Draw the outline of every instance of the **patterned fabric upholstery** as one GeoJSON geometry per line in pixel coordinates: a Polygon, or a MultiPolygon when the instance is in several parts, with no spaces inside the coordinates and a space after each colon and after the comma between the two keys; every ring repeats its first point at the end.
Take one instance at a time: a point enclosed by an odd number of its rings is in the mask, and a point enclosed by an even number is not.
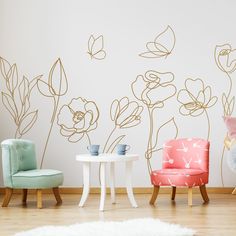
{"type": "Polygon", "coordinates": [[[151,176],[151,181],[153,185],[158,186],[187,186],[191,187],[204,185],[208,183],[209,169],[209,142],[205,140],[197,138],[190,139],[180,139],[170,140],[165,143],[163,149],[162,170],[158,170],[152,171],[151,176]]]}

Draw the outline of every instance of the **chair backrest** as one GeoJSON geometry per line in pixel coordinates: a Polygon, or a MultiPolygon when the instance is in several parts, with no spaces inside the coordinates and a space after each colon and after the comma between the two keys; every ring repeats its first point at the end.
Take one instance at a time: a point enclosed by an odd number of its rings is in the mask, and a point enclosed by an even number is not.
{"type": "Polygon", "coordinates": [[[210,145],[209,141],[203,139],[197,138],[183,138],[181,139],[176,139],[170,140],[166,142],[165,143],[163,147],[163,162],[162,167],[165,168],[183,168],[199,169],[203,170],[207,172],[209,171],[209,149],[210,145]]]}
{"type": "Polygon", "coordinates": [[[11,176],[19,171],[31,170],[37,168],[37,164],[35,151],[35,147],[34,143],[28,140],[18,139],[6,139],[8,140],[4,140],[1,144],[2,150],[2,163],[3,175],[4,185],[8,187],[12,187],[12,180],[11,176]]]}

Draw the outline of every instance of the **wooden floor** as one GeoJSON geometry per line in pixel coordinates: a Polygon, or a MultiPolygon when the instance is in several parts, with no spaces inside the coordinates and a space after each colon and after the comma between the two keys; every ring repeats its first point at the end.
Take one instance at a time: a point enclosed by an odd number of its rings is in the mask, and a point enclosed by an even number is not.
{"type": "MultiPolygon", "coordinates": [[[[55,206],[55,200],[51,194],[47,194],[43,196],[43,209],[36,209],[35,194],[28,195],[28,203],[25,207],[21,205],[21,195],[14,194],[8,208],[0,208],[0,236],[8,236],[20,231],[27,230],[36,227],[46,225],[67,225],[77,223],[101,220],[107,221],[112,220],[117,221],[129,219],[149,217],[153,218],[157,218],[166,222],[175,223],[198,230],[196,235],[236,235],[236,195],[226,194],[213,194],[209,195],[210,199],[210,204],[203,205],[200,194],[194,194],[193,204],[192,208],[187,206],[187,194],[177,194],[175,202],[171,202],[170,195],[164,194],[159,194],[156,207],[151,207],[148,203],[151,194],[136,194],[136,199],[139,207],[135,209],[130,206],[126,195],[120,194],[117,195],[117,203],[112,205],[109,196],[107,196],[104,212],[98,212],[99,200],[99,194],[91,194],[88,199],[84,208],[79,208],[78,203],[81,195],[73,194],[66,194],[62,195],[63,201],[63,205],[59,206],[55,206]]],[[[2,203],[2,194],[0,200],[2,203]]]]}

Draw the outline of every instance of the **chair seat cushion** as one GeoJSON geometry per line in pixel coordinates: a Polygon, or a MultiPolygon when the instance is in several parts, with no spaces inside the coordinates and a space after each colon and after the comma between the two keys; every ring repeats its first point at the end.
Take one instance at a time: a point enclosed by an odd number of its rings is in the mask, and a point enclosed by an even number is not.
{"type": "Polygon", "coordinates": [[[208,183],[208,172],[198,169],[177,169],[167,168],[169,169],[164,169],[152,171],[151,174],[151,181],[153,185],[160,186],[187,186],[191,187],[196,186],[200,186],[208,183]]]}
{"type": "Polygon", "coordinates": [[[33,169],[35,170],[20,171],[13,175],[12,176],[13,188],[19,188],[36,189],[40,189],[57,187],[63,183],[63,174],[62,172],[58,170],[48,169],[33,169]]]}

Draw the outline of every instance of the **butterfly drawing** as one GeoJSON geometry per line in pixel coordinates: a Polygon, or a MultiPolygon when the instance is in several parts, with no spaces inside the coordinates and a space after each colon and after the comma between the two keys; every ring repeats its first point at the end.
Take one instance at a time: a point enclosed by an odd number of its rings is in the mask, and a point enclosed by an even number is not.
{"type": "Polygon", "coordinates": [[[106,52],[104,50],[104,40],[102,35],[101,35],[96,38],[92,35],[91,35],[88,41],[88,54],[90,55],[91,59],[103,60],[106,56],[106,52]]]}
{"type": "Polygon", "coordinates": [[[164,31],[157,35],[157,37],[152,41],[146,43],[146,47],[147,51],[140,54],[138,55],[145,58],[158,58],[165,57],[165,58],[170,55],[175,46],[175,40],[176,42],[175,35],[173,29],[169,26],[167,26],[167,27],[164,31]]]}

